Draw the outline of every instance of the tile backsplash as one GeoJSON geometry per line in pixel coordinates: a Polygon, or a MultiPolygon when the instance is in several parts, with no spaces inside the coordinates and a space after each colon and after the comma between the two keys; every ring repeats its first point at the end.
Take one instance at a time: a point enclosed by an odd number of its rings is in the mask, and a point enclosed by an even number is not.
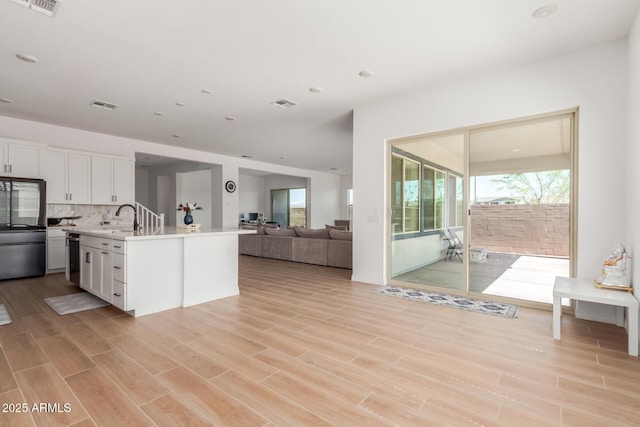
{"type": "Polygon", "coordinates": [[[119,226],[133,225],[133,209],[128,207],[121,210],[120,216],[115,216],[118,206],[102,205],[77,205],[55,204],[47,204],[47,216],[59,218],[62,217],[79,217],[78,219],[72,220],[63,220],[60,225],[67,225],[71,223],[80,226],[99,226],[106,221],[110,222],[110,225],[119,226]]]}

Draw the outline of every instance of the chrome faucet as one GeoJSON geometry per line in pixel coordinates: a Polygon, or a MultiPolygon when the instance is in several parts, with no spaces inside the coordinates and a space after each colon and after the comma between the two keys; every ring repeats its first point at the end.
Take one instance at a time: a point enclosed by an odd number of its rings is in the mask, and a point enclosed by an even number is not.
{"type": "Polygon", "coordinates": [[[137,220],[137,213],[136,209],[133,205],[129,204],[123,204],[118,208],[115,215],[118,216],[120,215],[120,212],[123,207],[127,207],[127,206],[132,208],[134,212],[134,216],[133,229],[134,232],[138,231],[139,226],[137,220]]]}

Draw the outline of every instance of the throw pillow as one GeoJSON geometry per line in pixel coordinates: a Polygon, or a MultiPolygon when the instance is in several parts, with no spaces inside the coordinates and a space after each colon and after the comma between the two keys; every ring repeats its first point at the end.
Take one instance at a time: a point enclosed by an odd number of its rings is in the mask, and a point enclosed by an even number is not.
{"type": "Polygon", "coordinates": [[[285,237],[296,237],[296,233],[294,229],[284,229],[268,228],[264,228],[264,232],[268,235],[278,236],[285,237]]]}
{"type": "Polygon", "coordinates": [[[334,230],[329,230],[330,235],[331,239],[340,240],[347,240],[351,241],[352,239],[352,232],[350,231],[334,230]]]}
{"type": "Polygon", "coordinates": [[[325,228],[329,229],[340,230],[346,231],[347,230],[347,226],[345,225],[341,225],[335,226],[337,225],[331,225],[325,224],[325,228]]]}
{"type": "Polygon", "coordinates": [[[329,239],[330,237],[328,229],[309,229],[301,227],[295,227],[295,232],[299,237],[310,238],[329,239]]]}

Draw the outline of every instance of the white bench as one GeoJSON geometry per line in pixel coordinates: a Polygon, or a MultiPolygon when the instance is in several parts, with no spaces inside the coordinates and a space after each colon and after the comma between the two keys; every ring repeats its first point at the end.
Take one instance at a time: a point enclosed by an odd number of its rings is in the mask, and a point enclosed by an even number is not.
{"type": "MultiPolygon", "coordinates": [[[[560,277],[556,277],[553,290],[553,335],[554,339],[560,339],[561,333],[561,315],[562,311],[561,298],[569,298],[575,300],[607,304],[627,309],[628,341],[628,353],[633,356],[638,356],[638,319],[639,303],[632,293],[620,290],[608,289],[601,289],[596,287],[594,279],[584,279],[560,277]]],[[[622,322],[618,322],[619,326],[623,326],[622,322]]]]}

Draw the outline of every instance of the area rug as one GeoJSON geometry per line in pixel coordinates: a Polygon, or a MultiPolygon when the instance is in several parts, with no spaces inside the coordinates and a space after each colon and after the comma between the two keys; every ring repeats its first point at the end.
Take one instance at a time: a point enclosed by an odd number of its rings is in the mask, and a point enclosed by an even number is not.
{"type": "Polygon", "coordinates": [[[0,326],[3,325],[10,324],[12,321],[7,311],[5,306],[2,304],[0,304],[0,326]]]}
{"type": "Polygon", "coordinates": [[[423,290],[387,286],[379,288],[374,292],[384,295],[406,298],[413,300],[462,309],[475,312],[510,318],[514,318],[518,309],[517,305],[508,304],[491,301],[481,300],[460,296],[439,293],[423,290]]]}
{"type": "Polygon", "coordinates": [[[44,302],[48,304],[57,314],[64,315],[103,307],[108,306],[108,303],[87,292],[81,292],[79,293],[69,294],[64,296],[52,297],[44,299],[44,302]]]}

